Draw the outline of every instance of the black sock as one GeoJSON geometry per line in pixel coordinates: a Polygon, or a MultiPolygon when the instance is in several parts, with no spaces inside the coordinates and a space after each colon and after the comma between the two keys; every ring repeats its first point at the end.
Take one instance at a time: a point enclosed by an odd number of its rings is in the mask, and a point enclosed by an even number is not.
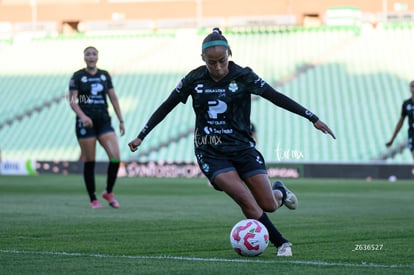
{"type": "Polygon", "coordinates": [[[268,217],[264,211],[262,215],[258,220],[267,228],[267,229],[269,233],[269,238],[271,243],[272,243],[277,247],[281,246],[283,243],[288,242],[277,229],[273,224],[268,217]]]}
{"type": "Polygon", "coordinates": [[[107,185],[106,189],[107,193],[111,193],[115,184],[115,182],[117,178],[118,170],[119,170],[120,162],[118,161],[111,161],[108,166],[107,173],[107,185]]]}
{"type": "Polygon", "coordinates": [[[95,161],[86,161],[88,162],[84,162],[84,169],[83,174],[86,187],[90,200],[91,201],[95,200],[97,199],[95,193],[95,161]]]}

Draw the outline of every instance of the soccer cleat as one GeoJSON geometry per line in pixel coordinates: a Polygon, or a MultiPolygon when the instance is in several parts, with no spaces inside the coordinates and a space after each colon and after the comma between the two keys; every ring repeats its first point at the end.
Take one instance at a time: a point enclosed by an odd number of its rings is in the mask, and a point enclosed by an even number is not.
{"type": "Polygon", "coordinates": [[[275,181],[272,186],[272,189],[275,190],[279,190],[284,189],[285,192],[281,192],[287,195],[283,197],[283,202],[286,207],[293,210],[297,208],[298,202],[298,200],[295,194],[288,189],[281,181],[275,181]]]}
{"type": "Polygon", "coordinates": [[[90,204],[91,208],[98,209],[98,208],[102,208],[102,206],[98,200],[93,200],[90,204]]]}
{"type": "Polygon", "coordinates": [[[111,192],[112,193],[107,193],[107,191],[103,191],[102,196],[104,199],[108,201],[110,206],[114,208],[119,208],[120,204],[119,203],[115,198],[113,193],[111,192]]]}
{"type": "Polygon", "coordinates": [[[293,245],[289,242],[286,242],[281,245],[281,246],[277,248],[277,256],[292,256],[292,251],[291,246],[293,245]]]}

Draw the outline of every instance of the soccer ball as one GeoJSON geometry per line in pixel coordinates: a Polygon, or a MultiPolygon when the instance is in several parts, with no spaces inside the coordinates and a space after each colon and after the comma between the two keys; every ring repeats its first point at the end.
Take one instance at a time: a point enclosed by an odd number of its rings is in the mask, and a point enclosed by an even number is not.
{"type": "Polygon", "coordinates": [[[231,231],[230,236],[230,241],[231,245],[236,252],[241,256],[249,256],[247,257],[257,256],[263,253],[267,247],[269,243],[269,235],[267,230],[265,226],[260,222],[254,219],[244,219],[235,224],[231,231]]]}

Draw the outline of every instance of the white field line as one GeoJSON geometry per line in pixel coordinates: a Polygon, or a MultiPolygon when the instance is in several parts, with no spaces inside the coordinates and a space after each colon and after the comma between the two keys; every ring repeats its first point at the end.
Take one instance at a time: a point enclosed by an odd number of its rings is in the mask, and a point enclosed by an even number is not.
{"type": "Polygon", "coordinates": [[[181,256],[172,256],[164,255],[156,256],[134,255],[120,255],[98,254],[81,253],[71,252],[34,251],[18,250],[6,250],[0,249],[0,254],[20,254],[43,255],[78,257],[110,258],[138,259],[161,260],[165,260],[209,262],[219,262],[242,263],[278,264],[292,264],[312,266],[326,266],[349,267],[354,267],[379,268],[394,269],[405,268],[414,269],[414,264],[400,265],[392,265],[362,262],[362,263],[329,262],[321,261],[291,260],[286,260],[279,258],[281,260],[266,260],[242,258],[240,259],[210,258],[189,257],[181,256]]]}

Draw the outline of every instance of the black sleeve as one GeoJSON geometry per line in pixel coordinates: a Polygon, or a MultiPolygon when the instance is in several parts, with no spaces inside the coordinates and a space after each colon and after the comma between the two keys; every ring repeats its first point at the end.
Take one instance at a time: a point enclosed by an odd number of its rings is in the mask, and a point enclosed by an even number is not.
{"type": "Polygon", "coordinates": [[[405,102],[402,104],[401,111],[401,116],[404,117],[407,115],[407,110],[405,102]]]}
{"type": "Polygon", "coordinates": [[[165,118],[168,114],[171,111],[181,102],[177,92],[173,91],[170,96],[166,99],[152,115],[144,127],[141,131],[138,136],[141,140],[143,140],[149,132],[165,118]]]}
{"type": "Polygon", "coordinates": [[[273,88],[269,86],[265,90],[262,95],[262,97],[270,101],[276,105],[289,111],[299,115],[306,118],[312,122],[313,123],[317,122],[319,119],[316,115],[311,112],[295,101],[281,93],[273,89],[273,88]]]}

